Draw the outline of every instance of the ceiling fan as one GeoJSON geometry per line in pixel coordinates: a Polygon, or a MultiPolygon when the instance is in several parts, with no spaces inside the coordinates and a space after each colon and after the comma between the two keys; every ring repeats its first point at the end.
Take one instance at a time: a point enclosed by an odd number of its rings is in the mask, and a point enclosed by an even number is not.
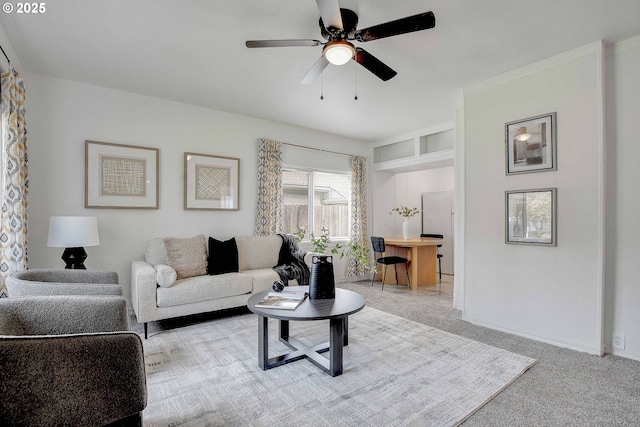
{"type": "Polygon", "coordinates": [[[340,8],[337,0],[316,0],[320,15],[319,23],[321,35],[328,42],[310,39],[258,40],[246,40],[246,47],[251,48],[313,46],[323,46],[323,53],[299,83],[306,84],[312,83],[330,63],[337,65],[342,65],[353,59],[385,82],[393,77],[398,73],[363,49],[355,46],[351,41],[366,42],[397,35],[429,29],[435,27],[435,15],[430,11],[362,29],[357,29],[358,17],[356,13],[348,9],[340,8]]]}

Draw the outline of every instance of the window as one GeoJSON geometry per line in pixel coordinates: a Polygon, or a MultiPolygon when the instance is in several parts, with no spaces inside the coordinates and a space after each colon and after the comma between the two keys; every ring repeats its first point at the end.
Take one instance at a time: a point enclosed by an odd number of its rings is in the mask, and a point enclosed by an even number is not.
{"type": "Polygon", "coordinates": [[[350,218],[351,175],[347,173],[335,173],[286,168],[283,171],[283,233],[296,233],[299,227],[305,229],[308,237],[311,230],[316,237],[321,236],[323,227],[329,230],[330,238],[349,238],[350,218]]]}
{"type": "Polygon", "coordinates": [[[294,234],[300,228],[309,231],[309,191],[310,173],[306,171],[283,169],[283,232],[286,234],[294,234]]]}

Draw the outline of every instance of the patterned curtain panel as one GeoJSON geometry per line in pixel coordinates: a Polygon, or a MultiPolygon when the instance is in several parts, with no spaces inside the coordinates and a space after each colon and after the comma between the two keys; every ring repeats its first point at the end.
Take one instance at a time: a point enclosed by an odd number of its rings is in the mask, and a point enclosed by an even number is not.
{"type": "Polygon", "coordinates": [[[283,196],[282,175],[282,143],[275,141],[259,139],[258,168],[258,197],[256,215],[255,235],[259,236],[274,235],[282,231],[283,196]]]}
{"type": "MultiPolygon", "coordinates": [[[[352,198],[351,239],[351,245],[359,245],[363,247],[368,247],[367,206],[367,162],[366,158],[358,156],[351,156],[352,176],[352,198]]],[[[347,274],[349,276],[358,275],[362,275],[367,273],[364,265],[358,264],[354,258],[350,256],[347,274]]]]}
{"type": "Polygon", "coordinates": [[[0,197],[1,210],[0,217],[0,297],[7,297],[5,280],[13,271],[27,269],[27,218],[28,196],[27,134],[25,116],[25,96],[24,81],[11,66],[9,72],[2,74],[1,78],[2,146],[2,162],[0,166],[0,172],[2,176],[2,185],[0,197]]]}

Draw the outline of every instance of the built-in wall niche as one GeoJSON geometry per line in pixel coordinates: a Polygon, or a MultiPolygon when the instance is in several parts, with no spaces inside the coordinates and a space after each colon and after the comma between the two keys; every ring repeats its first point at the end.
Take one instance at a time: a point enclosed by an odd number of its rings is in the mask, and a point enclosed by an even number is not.
{"type": "Polygon", "coordinates": [[[454,148],[454,133],[452,129],[428,135],[419,136],[420,151],[420,155],[452,149],[454,148]]]}
{"type": "Polygon", "coordinates": [[[455,134],[452,126],[440,127],[421,132],[410,138],[397,141],[383,142],[373,148],[374,170],[404,171],[449,166],[453,165],[453,152],[455,140],[455,134]]]}
{"type": "Polygon", "coordinates": [[[374,163],[378,163],[411,157],[415,156],[414,140],[411,139],[406,140],[374,148],[374,163]]]}

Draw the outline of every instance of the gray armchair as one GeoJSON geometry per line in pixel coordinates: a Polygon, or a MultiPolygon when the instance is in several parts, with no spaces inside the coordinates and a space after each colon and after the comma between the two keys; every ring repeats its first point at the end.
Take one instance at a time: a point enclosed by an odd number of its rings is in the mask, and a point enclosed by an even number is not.
{"type": "Polygon", "coordinates": [[[124,296],[43,296],[0,299],[0,425],[49,426],[55,425],[92,426],[116,425],[123,426],[142,426],[142,411],[146,406],[147,396],[145,370],[142,342],[137,334],[129,331],[130,324],[124,296]]]}
{"type": "Polygon", "coordinates": [[[6,285],[9,297],[39,296],[46,295],[123,295],[122,289],[119,283],[118,274],[113,271],[79,270],[69,269],[33,269],[14,272],[6,279],[6,285]]]}

